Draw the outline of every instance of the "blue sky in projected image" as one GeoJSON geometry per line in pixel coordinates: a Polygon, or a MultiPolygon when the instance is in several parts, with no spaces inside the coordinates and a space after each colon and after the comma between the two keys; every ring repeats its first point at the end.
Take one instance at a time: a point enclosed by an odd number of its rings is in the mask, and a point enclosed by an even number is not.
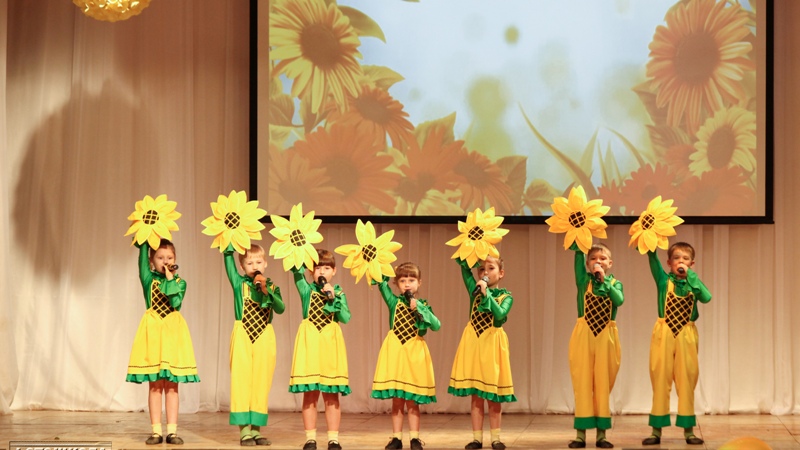
{"type": "MultiPolygon", "coordinates": [[[[533,136],[520,112],[520,105],[542,134],[556,147],[577,160],[596,130],[601,148],[612,148],[623,174],[637,167],[627,151],[609,129],[616,130],[641,149],[649,149],[644,108],[631,88],[645,80],[645,66],[654,32],[675,0],[563,0],[555,1],[517,0],[490,1],[468,0],[423,0],[419,2],[360,0],[340,0],[338,4],[355,7],[378,22],[386,37],[386,43],[371,37],[361,38],[362,64],[387,66],[406,78],[389,89],[392,96],[403,103],[412,123],[417,124],[456,112],[455,138],[463,138],[475,118],[467,102],[467,93],[478,78],[492,77],[501,83],[506,103],[496,125],[505,130],[516,153],[531,157],[528,164],[529,178],[543,178],[557,186],[564,186],[567,173],[533,136]],[[512,44],[506,40],[505,32],[512,27],[518,29],[518,40],[512,44]]],[[[592,180],[599,184],[599,174],[596,170],[592,180]]],[[[507,154],[488,155],[493,159],[507,154]]]]}

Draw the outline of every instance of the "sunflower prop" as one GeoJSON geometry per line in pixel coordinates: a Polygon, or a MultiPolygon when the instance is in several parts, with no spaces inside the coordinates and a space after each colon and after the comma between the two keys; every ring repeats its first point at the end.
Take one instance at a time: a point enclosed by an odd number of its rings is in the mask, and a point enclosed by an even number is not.
{"type": "Polygon", "coordinates": [[[640,215],[639,219],[632,224],[629,230],[629,234],[631,238],[629,242],[630,247],[637,246],[640,254],[644,254],[648,251],[655,251],[657,247],[666,250],[669,244],[668,237],[676,235],[675,227],[684,222],[682,218],[674,214],[678,207],[672,207],[673,201],[672,199],[662,201],[661,196],[658,196],[650,201],[645,211],[640,215]]]}
{"type": "Polygon", "coordinates": [[[319,260],[319,256],[313,245],[322,242],[323,236],[317,231],[321,223],[321,219],[314,219],[314,210],[304,216],[302,212],[302,202],[292,207],[289,220],[277,215],[270,215],[274,227],[270,232],[277,240],[270,246],[269,255],[283,260],[283,270],[288,271],[293,267],[299,269],[305,266],[309,270],[313,270],[314,266],[319,260]]]}
{"type": "Polygon", "coordinates": [[[260,231],[266,227],[259,220],[266,215],[266,210],[258,208],[258,201],[248,201],[245,191],[231,191],[229,196],[219,195],[217,202],[210,202],[213,215],[200,222],[206,227],[202,232],[207,235],[215,237],[210,248],[219,248],[220,252],[225,251],[231,244],[238,253],[244,254],[246,250],[250,248],[252,239],[258,240],[262,238],[260,231]]]}
{"type": "Polygon", "coordinates": [[[395,273],[391,263],[397,259],[394,253],[401,248],[402,244],[391,241],[394,235],[394,230],[390,230],[377,237],[375,229],[371,222],[364,223],[359,219],[356,226],[356,236],[358,244],[341,245],[335,249],[336,253],[346,256],[343,267],[350,269],[352,275],[356,277],[356,284],[365,274],[368,282],[375,281],[381,281],[382,276],[394,277],[395,273]]]}
{"type": "Polygon", "coordinates": [[[160,246],[161,238],[171,240],[171,231],[178,231],[176,221],[182,214],[175,210],[177,203],[173,201],[168,201],[166,195],[162,194],[154,199],[147,194],[143,200],[135,202],[135,211],[127,217],[133,222],[124,236],[134,234],[131,245],[135,244],[141,245],[147,241],[151,248],[156,249],[160,246]]]}
{"type": "Polygon", "coordinates": [[[606,223],[602,218],[609,210],[610,206],[602,206],[602,199],[587,201],[585,192],[582,186],[572,187],[568,198],[560,197],[554,198],[554,203],[550,206],[555,214],[545,221],[550,227],[548,231],[555,233],[566,233],[564,241],[564,248],[568,250],[574,241],[582,251],[587,254],[592,244],[592,236],[600,238],[606,238],[606,223]]]}
{"type": "Polygon", "coordinates": [[[445,245],[458,246],[457,251],[450,257],[454,259],[458,258],[467,262],[470,267],[475,267],[479,261],[485,260],[488,256],[499,257],[499,252],[495,246],[501,241],[503,236],[508,233],[508,229],[499,228],[505,218],[501,216],[495,216],[495,211],[493,206],[484,212],[479,208],[467,214],[467,222],[458,221],[458,229],[461,234],[447,242],[445,245]]]}

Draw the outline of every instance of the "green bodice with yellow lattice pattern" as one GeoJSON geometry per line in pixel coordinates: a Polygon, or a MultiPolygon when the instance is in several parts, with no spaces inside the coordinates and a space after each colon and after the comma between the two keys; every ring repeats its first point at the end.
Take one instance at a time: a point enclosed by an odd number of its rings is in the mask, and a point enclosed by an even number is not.
{"type": "Polygon", "coordinates": [[[665,271],[655,252],[649,252],[648,256],[652,275],[656,283],[658,292],[658,316],[677,324],[685,321],[688,310],[688,321],[696,321],[699,317],[697,302],[706,303],[711,300],[711,294],[693,269],[688,269],[686,278],[680,279],[674,274],[665,271]],[[669,315],[667,307],[669,303],[669,315]]]}
{"type": "Polygon", "coordinates": [[[334,299],[331,301],[326,301],[326,295],[321,292],[318,286],[309,282],[305,277],[305,273],[304,269],[300,269],[292,268],[296,286],[302,303],[304,319],[309,319],[320,331],[327,323],[334,322],[345,323],[349,322],[351,316],[346,297],[344,293],[338,285],[334,285],[334,299]]]}
{"type": "MultiPolygon", "coordinates": [[[[617,310],[624,302],[623,284],[612,276],[608,274],[600,284],[592,274],[587,271],[586,264],[586,256],[574,243],[572,249],[575,250],[574,268],[577,290],[577,302],[578,318],[583,317],[588,322],[595,322],[595,328],[600,326],[605,327],[608,321],[616,319],[617,310]],[[591,312],[586,309],[591,307],[591,312]]],[[[600,332],[602,328],[596,334],[600,332]]]]}
{"type": "Polygon", "coordinates": [[[273,313],[282,314],[285,309],[285,305],[282,299],[280,288],[276,285],[268,278],[266,280],[266,287],[267,295],[256,288],[251,277],[246,276],[239,273],[234,259],[232,247],[224,251],[224,258],[226,273],[233,291],[234,309],[235,320],[240,321],[245,321],[245,313],[247,308],[246,303],[249,300],[252,304],[265,311],[257,313],[262,315],[266,313],[268,318],[267,323],[271,323],[273,319],[273,313]]]}
{"type": "Polygon", "coordinates": [[[173,311],[180,311],[186,288],[186,283],[179,275],[175,274],[172,280],[167,280],[165,275],[150,269],[149,254],[149,245],[146,242],[139,247],[139,275],[147,309],[153,309],[160,317],[164,317],[173,311]]]}

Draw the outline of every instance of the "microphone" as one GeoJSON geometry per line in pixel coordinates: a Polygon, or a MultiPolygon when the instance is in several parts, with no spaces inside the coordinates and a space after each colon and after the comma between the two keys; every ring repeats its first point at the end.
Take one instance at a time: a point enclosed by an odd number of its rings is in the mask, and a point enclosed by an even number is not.
{"type": "Polygon", "coordinates": [[[254,279],[254,285],[257,290],[261,291],[262,289],[262,283],[259,281],[255,281],[255,277],[256,277],[263,274],[259,271],[257,269],[254,273],[253,277],[254,279]]]}
{"type": "MultiPolygon", "coordinates": [[[[320,275],[318,278],[317,282],[321,290],[323,288],[326,283],[327,285],[327,280],[324,276],[320,275]]],[[[327,291],[322,291],[326,296],[329,301],[333,301],[335,296],[333,292],[329,291],[325,290],[327,291]]]]}
{"type": "MultiPolygon", "coordinates": [[[[479,294],[481,291],[480,285],[476,286],[472,293],[472,295],[473,297],[479,294]]],[[[488,276],[484,276],[480,279],[483,281],[486,283],[487,283],[487,289],[488,287],[489,278],[488,276]]]]}
{"type": "Polygon", "coordinates": [[[414,296],[410,290],[406,290],[404,293],[404,297],[410,302],[410,301],[414,296]]]}
{"type": "Polygon", "coordinates": [[[595,279],[597,283],[603,283],[603,277],[602,279],[600,270],[597,270],[600,265],[599,263],[595,263],[593,267],[595,269],[594,274],[595,279]]]}
{"type": "Polygon", "coordinates": [[[178,270],[179,266],[176,264],[165,264],[165,266],[170,272],[174,272],[178,270]]]}
{"type": "Polygon", "coordinates": [[[677,271],[680,275],[684,275],[686,273],[685,269],[681,266],[679,267],[678,267],[677,271]]]}

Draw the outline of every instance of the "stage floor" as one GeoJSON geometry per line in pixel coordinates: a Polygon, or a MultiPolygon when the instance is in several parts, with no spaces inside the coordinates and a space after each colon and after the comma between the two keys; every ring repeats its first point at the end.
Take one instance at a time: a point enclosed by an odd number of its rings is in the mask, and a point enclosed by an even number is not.
{"type": "MultiPolygon", "coordinates": [[[[149,447],[143,443],[150,431],[148,415],[144,412],[129,413],[44,411],[18,411],[11,415],[0,415],[0,448],[7,449],[11,440],[96,440],[111,441],[114,449],[161,449],[168,447],[190,450],[209,449],[239,449],[238,430],[228,424],[228,413],[181,414],[179,420],[179,433],[186,442],[182,447],[164,444],[149,447]]],[[[731,439],[749,436],[759,438],[775,449],[800,449],[800,416],[742,415],[699,416],[695,433],[706,441],[705,446],[687,445],[682,438],[682,430],[674,427],[666,429],[662,444],[647,449],[715,449],[731,439]]],[[[511,449],[565,449],[569,440],[573,438],[572,415],[557,415],[503,414],[502,439],[511,449]]],[[[344,449],[382,449],[392,433],[389,414],[343,414],[340,441],[344,449]]],[[[462,449],[471,439],[470,415],[442,414],[426,414],[421,417],[422,435],[426,450],[445,449],[462,449]]],[[[272,446],[253,449],[300,449],[305,440],[300,413],[272,412],[269,418],[269,426],[262,429],[272,442],[272,446]]],[[[641,440],[649,434],[646,415],[614,416],[614,428],[608,432],[608,439],[619,449],[642,449],[641,440]]],[[[324,414],[318,418],[318,449],[326,449],[324,414]]],[[[587,448],[594,448],[594,432],[589,431],[587,448]]],[[[487,415],[484,448],[490,448],[487,415]]],[[[404,435],[404,449],[408,446],[407,428],[404,435]]]]}

